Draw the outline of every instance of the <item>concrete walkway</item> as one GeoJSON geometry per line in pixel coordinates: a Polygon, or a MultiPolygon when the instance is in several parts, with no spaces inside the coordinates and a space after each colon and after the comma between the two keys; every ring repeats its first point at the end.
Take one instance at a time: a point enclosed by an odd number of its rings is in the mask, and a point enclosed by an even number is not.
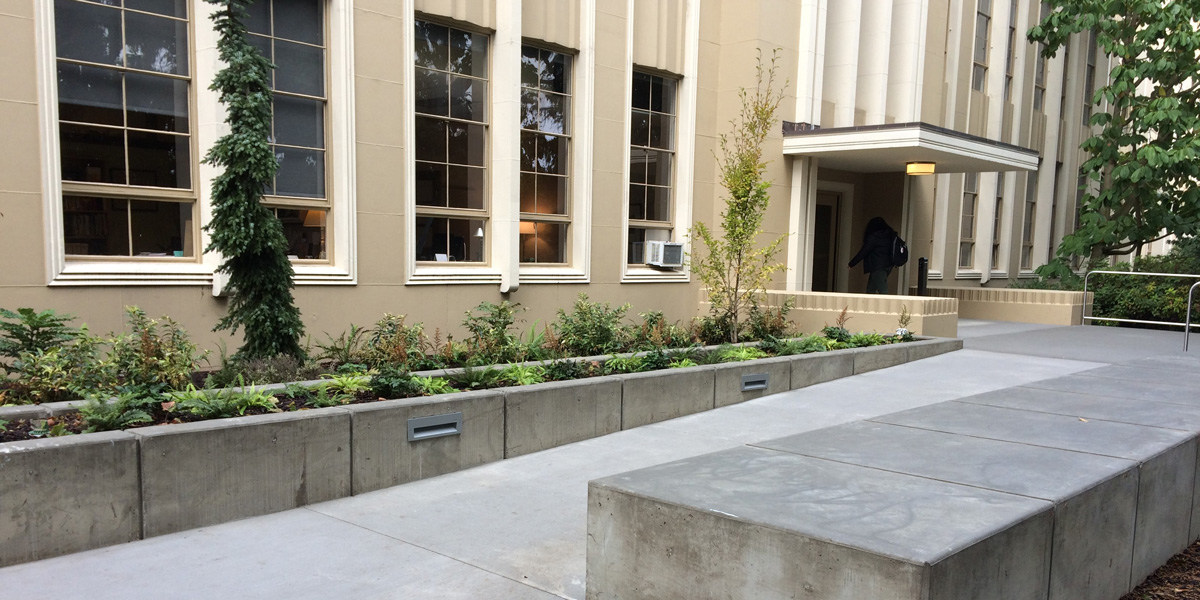
{"type": "Polygon", "coordinates": [[[71,599],[211,598],[234,599],[381,599],[388,598],[539,599],[584,598],[587,481],[600,477],[706,453],[1041,380],[1147,356],[1181,353],[1182,333],[1092,327],[1063,328],[963,320],[959,326],[966,350],[615,434],[398,487],[285,512],[12,567],[0,570],[0,597],[71,599]]]}

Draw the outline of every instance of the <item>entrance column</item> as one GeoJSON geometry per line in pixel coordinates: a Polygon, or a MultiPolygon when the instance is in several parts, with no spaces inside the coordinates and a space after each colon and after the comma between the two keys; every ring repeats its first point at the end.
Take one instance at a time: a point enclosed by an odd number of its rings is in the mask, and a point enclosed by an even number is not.
{"type": "Polygon", "coordinates": [[[812,157],[796,156],[791,159],[791,193],[789,203],[789,213],[787,249],[787,266],[785,288],[790,291],[810,291],[812,286],[812,276],[814,245],[814,224],[815,216],[818,160],[812,157]]]}

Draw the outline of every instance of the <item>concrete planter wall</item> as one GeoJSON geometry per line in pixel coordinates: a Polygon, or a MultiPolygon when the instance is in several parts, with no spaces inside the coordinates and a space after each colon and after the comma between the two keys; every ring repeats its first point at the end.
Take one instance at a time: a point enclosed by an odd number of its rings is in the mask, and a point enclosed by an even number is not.
{"type": "MultiPolygon", "coordinates": [[[[962,348],[960,340],[929,340],[905,344],[507,388],[321,409],[0,444],[0,567],[285,510],[422,479],[813,384],[962,348]],[[742,391],[744,377],[754,389],[742,391]]],[[[54,405],[0,408],[0,419],[43,418],[74,409],[68,402],[54,405]]]]}
{"type": "Polygon", "coordinates": [[[395,400],[344,407],[351,415],[353,442],[350,454],[352,458],[352,493],[359,494],[500,460],[504,457],[504,394],[497,391],[478,391],[434,397],[395,400]],[[409,419],[461,413],[460,433],[409,441],[408,427],[409,419]]]}

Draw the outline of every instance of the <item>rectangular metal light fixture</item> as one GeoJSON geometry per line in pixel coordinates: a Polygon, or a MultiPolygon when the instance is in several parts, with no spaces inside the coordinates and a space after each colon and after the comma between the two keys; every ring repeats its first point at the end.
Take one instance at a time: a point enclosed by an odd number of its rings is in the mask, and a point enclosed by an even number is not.
{"type": "Polygon", "coordinates": [[[911,162],[906,165],[907,175],[930,175],[935,174],[935,163],[929,162],[911,162]]]}

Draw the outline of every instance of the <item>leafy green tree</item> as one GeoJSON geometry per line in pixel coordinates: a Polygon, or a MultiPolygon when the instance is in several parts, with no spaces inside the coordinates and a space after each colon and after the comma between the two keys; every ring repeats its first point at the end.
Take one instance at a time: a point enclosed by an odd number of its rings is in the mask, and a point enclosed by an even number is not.
{"type": "Polygon", "coordinates": [[[1087,191],[1082,200],[1079,230],[1064,237],[1056,259],[1038,271],[1045,277],[1070,277],[1069,260],[1074,256],[1094,258],[1129,254],[1164,236],[1195,234],[1200,228],[1200,87],[1200,34],[1193,20],[1200,12],[1200,0],[1048,0],[1051,9],[1039,25],[1029,30],[1028,40],[1045,44],[1044,56],[1051,57],[1068,42],[1072,34],[1094,32],[1101,53],[1112,58],[1108,84],[1097,88],[1091,101],[1098,106],[1107,103],[1107,109],[1093,113],[1090,124],[1100,129],[1080,147],[1090,157],[1080,169],[1089,180],[1101,183],[1099,193],[1087,191]]]}
{"type": "Polygon", "coordinates": [[[217,74],[211,88],[219,93],[221,102],[226,108],[230,132],[221,138],[206,156],[205,162],[224,169],[213,181],[213,219],[205,228],[213,236],[206,250],[220,252],[224,259],[217,271],[229,274],[230,303],[228,313],[217,325],[216,330],[244,328],[245,341],[236,355],[240,358],[264,358],[282,354],[300,357],[303,353],[299,343],[304,328],[292,294],[294,273],[286,252],[287,244],[280,221],[260,202],[264,188],[271,183],[278,166],[268,141],[271,132],[272,98],[269,75],[273,65],[248,43],[243,20],[248,3],[241,0],[205,0],[219,8],[213,16],[214,26],[219,35],[218,50],[225,67],[217,74]]]}
{"type": "Polygon", "coordinates": [[[756,86],[752,89],[743,88],[738,91],[742,106],[739,117],[731,121],[733,132],[720,135],[718,162],[721,183],[727,193],[726,208],[721,214],[721,228],[719,234],[700,221],[691,229],[691,237],[697,243],[689,257],[692,269],[707,287],[713,318],[729,332],[729,341],[736,343],[744,316],[758,301],[774,273],[785,267],[774,260],[785,235],[760,246],[758,240],[762,233],[762,220],[770,200],[768,191],[772,183],[764,179],[767,163],[762,157],[762,146],[777,120],[775,115],[784,92],[774,88],[778,51],[775,51],[769,65],[764,65],[760,54],[756,67],[756,86]]]}

